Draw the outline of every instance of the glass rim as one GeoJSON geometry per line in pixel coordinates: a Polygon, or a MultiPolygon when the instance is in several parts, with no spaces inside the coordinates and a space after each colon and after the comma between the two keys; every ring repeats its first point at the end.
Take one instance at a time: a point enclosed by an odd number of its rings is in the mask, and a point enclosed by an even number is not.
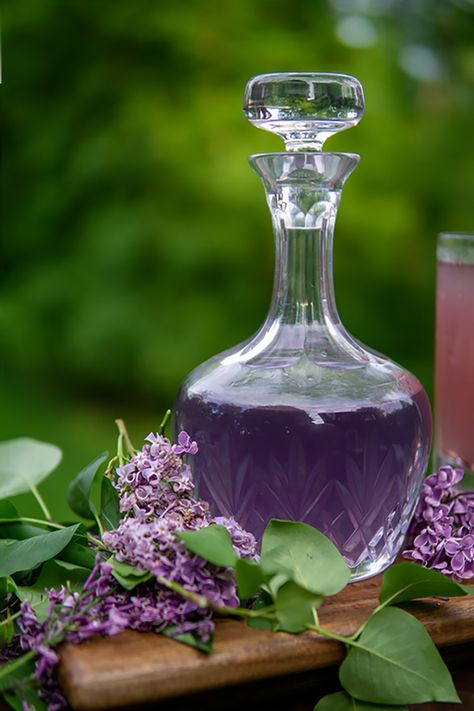
{"type": "Polygon", "coordinates": [[[474,231],[469,231],[447,232],[438,233],[437,246],[437,258],[439,262],[443,262],[465,264],[474,264],[474,231]]]}
{"type": "Polygon", "coordinates": [[[443,231],[438,234],[438,239],[444,238],[453,239],[474,239],[474,230],[469,230],[465,231],[443,231]]]}

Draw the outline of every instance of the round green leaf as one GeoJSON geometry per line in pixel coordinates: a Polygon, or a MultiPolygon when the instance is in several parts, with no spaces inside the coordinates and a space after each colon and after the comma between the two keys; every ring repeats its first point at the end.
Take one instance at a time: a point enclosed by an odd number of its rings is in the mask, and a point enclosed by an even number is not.
{"type": "Polygon", "coordinates": [[[387,607],[370,618],[357,642],[358,646],[352,648],[340,668],[339,676],[341,683],[348,693],[357,698],[371,703],[394,704],[414,704],[432,701],[453,702],[459,701],[451,676],[440,655],[423,625],[411,615],[400,609],[393,607],[387,607]]]}
{"type": "Polygon", "coordinates": [[[280,587],[276,595],[275,600],[276,613],[278,621],[278,629],[284,631],[292,633],[299,633],[305,630],[306,625],[314,622],[313,612],[323,601],[323,597],[315,594],[300,586],[293,581],[289,581],[280,587]]]}
{"type": "Polygon", "coordinates": [[[265,572],[272,573],[281,572],[300,586],[313,593],[320,595],[332,595],[344,588],[350,578],[350,571],[343,558],[332,542],[318,530],[304,523],[272,519],[269,523],[263,535],[261,562],[265,572]]]}
{"type": "Polygon", "coordinates": [[[27,438],[18,438],[0,443],[0,499],[30,491],[32,486],[36,486],[50,474],[58,465],[62,457],[62,451],[54,445],[27,438]]]}
{"type": "Polygon", "coordinates": [[[232,545],[232,540],[229,533],[225,527],[213,524],[207,527],[193,531],[183,531],[176,534],[185,544],[190,551],[202,557],[215,565],[226,567],[234,567],[238,559],[236,554],[232,545]]]}

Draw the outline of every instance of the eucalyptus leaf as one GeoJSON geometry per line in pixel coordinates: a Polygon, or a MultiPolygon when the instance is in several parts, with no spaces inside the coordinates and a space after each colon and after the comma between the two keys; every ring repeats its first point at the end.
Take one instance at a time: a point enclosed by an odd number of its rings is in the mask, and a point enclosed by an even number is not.
{"type": "Polygon", "coordinates": [[[344,588],[350,578],[350,571],[343,558],[332,542],[318,530],[304,523],[272,519],[268,524],[263,535],[261,563],[264,570],[276,572],[280,570],[283,575],[290,574],[293,581],[300,586],[313,593],[321,595],[332,595],[344,588]]]}
{"type": "Polygon", "coordinates": [[[67,528],[36,536],[25,540],[13,541],[0,540],[0,576],[11,575],[16,572],[30,570],[37,567],[41,563],[54,557],[64,549],[71,540],[78,526],[76,525],[67,528]]]}
{"type": "Polygon", "coordinates": [[[226,567],[235,567],[238,557],[232,545],[232,540],[229,533],[226,528],[220,525],[213,524],[209,526],[195,531],[181,531],[176,534],[185,544],[190,551],[202,557],[215,565],[226,567]]]}
{"type": "Polygon", "coordinates": [[[79,473],[70,483],[67,492],[67,501],[72,511],[83,518],[90,520],[94,520],[95,516],[95,508],[91,499],[91,493],[93,485],[99,474],[101,464],[108,458],[108,453],[104,452],[96,458],[82,470],[79,473]]]}
{"type": "Polygon", "coordinates": [[[260,566],[257,564],[245,559],[238,559],[235,565],[235,574],[237,583],[239,599],[244,600],[248,600],[255,594],[265,580],[264,574],[260,566]]]}
{"type": "Polygon", "coordinates": [[[377,704],[371,704],[354,698],[345,692],[341,691],[324,697],[315,705],[313,711],[408,711],[406,706],[383,705],[377,704]]]}
{"type": "Polygon", "coordinates": [[[383,575],[381,591],[379,597],[380,604],[391,605],[419,598],[436,596],[449,597],[464,596],[468,594],[474,594],[474,587],[469,587],[456,582],[436,570],[429,569],[413,563],[407,562],[391,566],[383,575]]]}
{"type": "Polygon", "coordinates": [[[162,634],[172,639],[197,649],[208,654],[213,652],[213,643],[212,638],[207,642],[202,641],[196,633],[176,633],[179,627],[175,626],[171,626],[162,631],[162,634]]]}
{"type": "Polygon", "coordinates": [[[415,618],[403,610],[393,607],[387,607],[378,612],[369,619],[357,642],[358,646],[352,648],[340,667],[339,676],[342,685],[348,693],[356,698],[372,703],[400,705],[422,703],[431,701],[454,702],[459,701],[451,676],[440,655],[423,625],[415,618]]]}
{"type": "Polygon", "coordinates": [[[27,492],[44,480],[60,463],[62,456],[61,450],[54,445],[27,438],[18,438],[0,443],[0,500],[8,497],[27,492]]]}
{"type": "Polygon", "coordinates": [[[113,484],[107,476],[103,476],[101,484],[101,494],[100,519],[106,530],[112,530],[118,528],[121,518],[119,495],[113,484]]]}
{"type": "Polygon", "coordinates": [[[279,588],[275,600],[276,614],[278,621],[278,629],[292,633],[299,633],[305,630],[307,624],[314,623],[313,611],[323,602],[323,597],[315,594],[300,586],[293,581],[289,581],[279,588]]]}
{"type": "Polygon", "coordinates": [[[145,571],[125,563],[117,561],[114,556],[107,561],[112,567],[112,574],[122,587],[128,590],[132,590],[138,585],[151,579],[153,576],[149,571],[145,571]]]}

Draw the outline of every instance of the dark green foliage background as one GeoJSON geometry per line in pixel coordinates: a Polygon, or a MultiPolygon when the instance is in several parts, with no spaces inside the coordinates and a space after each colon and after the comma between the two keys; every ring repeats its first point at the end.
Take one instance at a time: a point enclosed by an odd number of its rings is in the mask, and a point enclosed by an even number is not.
{"type": "Polygon", "coordinates": [[[362,162],[345,189],[336,231],[335,278],[339,309],[346,326],[359,338],[405,365],[420,377],[431,394],[432,386],[436,233],[442,229],[472,229],[473,148],[474,4],[468,0],[395,0],[387,1],[300,0],[294,3],[265,0],[136,0],[116,3],[85,0],[18,0],[9,7],[4,24],[5,225],[2,258],[6,266],[0,283],[1,439],[26,434],[58,443],[67,453],[61,470],[44,486],[60,514],[68,477],[114,440],[113,416],[124,416],[137,440],[157,426],[183,377],[200,361],[248,336],[263,320],[271,292],[273,263],[271,228],[261,186],[245,160],[250,153],[282,149],[281,141],[248,125],[240,109],[245,81],[257,72],[293,70],[340,71],[355,74],[365,85],[367,110],[358,128],[332,139],[327,149],[360,152],[362,162]],[[439,78],[422,82],[405,73],[397,61],[403,46],[420,43],[434,49],[441,67],[439,78]],[[335,33],[341,19],[354,13],[371,21],[378,38],[368,49],[344,46],[335,33]]]}

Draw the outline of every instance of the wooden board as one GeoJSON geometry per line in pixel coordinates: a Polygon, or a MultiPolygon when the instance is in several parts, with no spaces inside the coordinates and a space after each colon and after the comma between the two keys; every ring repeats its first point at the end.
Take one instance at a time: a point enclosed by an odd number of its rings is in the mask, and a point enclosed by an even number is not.
{"type": "MultiPolygon", "coordinates": [[[[97,638],[78,646],[66,645],[61,649],[60,682],[72,706],[79,711],[88,711],[133,706],[166,700],[199,692],[215,690],[333,666],[340,662],[345,653],[343,645],[313,633],[293,635],[251,629],[242,621],[224,619],[216,623],[215,654],[206,655],[160,635],[127,631],[114,638],[97,638]]],[[[448,601],[431,599],[412,603],[408,607],[424,624],[438,647],[474,642],[474,595],[448,601]]],[[[375,579],[350,585],[338,595],[328,599],[319,612],[321,624],[338,633],[348,635],[353,634],[377,603],[379,580],[375,579]]]]}

